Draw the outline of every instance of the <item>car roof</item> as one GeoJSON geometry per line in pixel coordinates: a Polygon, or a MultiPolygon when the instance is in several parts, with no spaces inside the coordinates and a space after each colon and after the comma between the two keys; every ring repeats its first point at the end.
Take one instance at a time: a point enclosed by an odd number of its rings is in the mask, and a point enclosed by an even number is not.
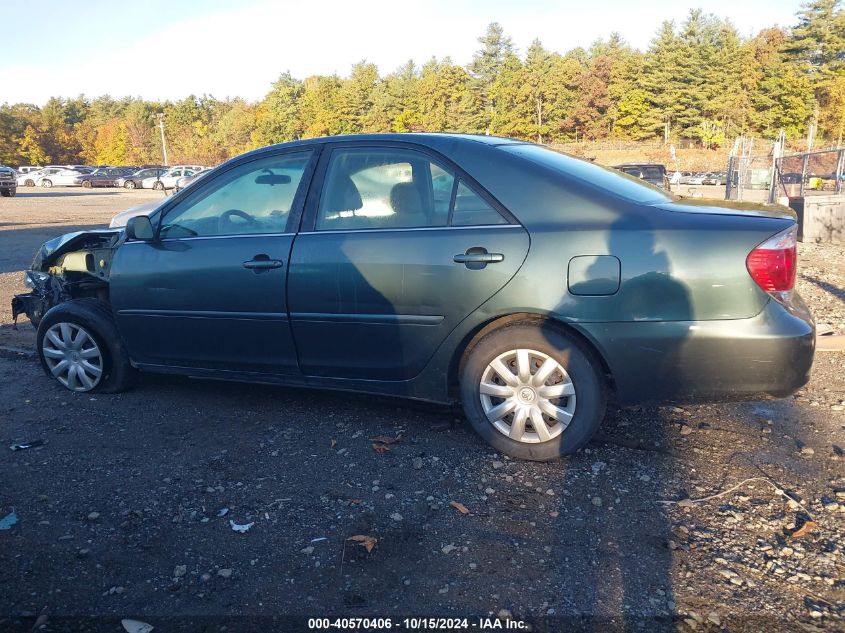
{"type": "Polygon", "coordinates": [[[377,141],[382,142],[409,142],[432,147],[440,145],[445,141],[464,143],[478,143],[490,146],[529,144],[529,142],[510,138],[484,135],[440,132],[442,133],[395,133],[353,134],[317,137],[286,142],[252,150],[257,153],[273,148],[285,147],[306,146],[331,142],[377,141]]]}

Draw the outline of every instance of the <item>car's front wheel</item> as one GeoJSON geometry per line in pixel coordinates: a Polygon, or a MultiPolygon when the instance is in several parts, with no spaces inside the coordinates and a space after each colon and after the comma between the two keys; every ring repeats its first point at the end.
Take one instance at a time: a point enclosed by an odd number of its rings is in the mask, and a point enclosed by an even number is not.
{"type": "Polygon", "coordinates": [[[135,182],[132,180],[126,180],[124,184],[124,188],[129,189],[135,189],[136,187],[135,182]]]}
{"type": "Polygon", "coordinates": [[[136,373],[122,344],[110,310],[105,303],[92,299],[77,299],[56,305],[47,312],[39,323],[37,334],[37,348],[42,365],[46,373],[68,389],[75,392],[97,391],[111,393],[122,391],[132,386],[136,377],[136,373]]]}
{"type": "Polygon", "coordinates": [[[161,190],[164,189],[164,186],[162,182],[160,181],[156,181],[153,185],[153,189],[157,190],[161,190]]]}
{"type": "Polygon", "coordinates": [[[47,188],[51,188],[53,185],[52,181],[48,179],[42,179],[40,183],[41,187],[47,188]]]}
{"type": "Polygon", "coordinates": [[[596,432],[604,416],[606,400],[605,388],[600,365],[592,354],[551,324],[539,322],[506,326],[487,335],[472,348],[464,359],[460,373],[460,391],[464,410],[473,428],[496,449],[503,453],[517,458],[541,461],[551,460],[576,451],[587,443],[596,432]]]}

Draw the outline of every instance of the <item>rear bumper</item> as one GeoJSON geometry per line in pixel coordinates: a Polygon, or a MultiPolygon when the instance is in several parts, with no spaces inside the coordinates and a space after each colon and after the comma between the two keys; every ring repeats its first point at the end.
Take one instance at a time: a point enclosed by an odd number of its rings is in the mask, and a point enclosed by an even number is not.
{"type": "Polygon", "coordinates": [[[615,383],[618,400],[623,404],[660,400],[695,401],[724,401],[789,396],[809,381],[815,348],[815,325],[808,309],[796,293],[790,305],[784,306],[771,299],[757,316],[749,319],[714,321],[609,323],[579,324],[582,331],[594,341],[606,360],[615,383]]]}

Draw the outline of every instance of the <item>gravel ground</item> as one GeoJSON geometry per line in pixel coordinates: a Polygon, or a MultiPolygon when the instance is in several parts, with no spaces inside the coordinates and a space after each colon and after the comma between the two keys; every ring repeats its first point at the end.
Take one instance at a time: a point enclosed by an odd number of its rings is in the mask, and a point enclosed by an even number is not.
{"type": "MultiPolygon", "coordinates": [[[[468,428],[457,409],[380,398],[148,376],[133,391],[119,395],[76,395],[63,390],[43,375],[31,350],[35,337],[28,323],[12,330],[8,302],[38,244],[71,228],[104,224],[113,213],[161,194],[53,189],[0,200],[0,517],[15,511],[18,522],[0,533],[0,631],[29,631],[39,615],[43,631],[120,631],[119,618],[133,617],[156,625],[156,631],[293,630],[294,624],[273,618],[286,615],[509,617],[530,622],[534,630],[808,631],[845,629],[845,467],[845,352],[818,353],[810,385],[790,399],[738,404],[612,408],[597,440],[577,455],[553,464],[520,463],[492,453],[468,428]],[[45,446],[12,452],[9,444],[43,439],[45,446]],[[383,453],[372,448],[376,436],[398,439],[383,453]],[[372,552],[349,537],[374,537],[372,552]],[[232,525],[252,525],[241,534],[232,525]]],[[[845,258],[840,247],[802,244],[800,289],[821,321],[845,331],[845,258]]]]}

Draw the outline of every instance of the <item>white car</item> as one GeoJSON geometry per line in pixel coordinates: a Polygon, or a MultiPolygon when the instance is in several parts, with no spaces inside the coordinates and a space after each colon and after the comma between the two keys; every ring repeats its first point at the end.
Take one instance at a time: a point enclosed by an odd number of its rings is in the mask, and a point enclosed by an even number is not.
{"type": "Polygon", "coordinates": [[[162,200],[157,200],[132,207],[117,214],[113,217],[108,228],[120,228],[124,227],[130,218],[142,215],[149,215],[169,198],[162,200]]]}
{"type": "Polygon", "coordinates": [[[44,170],[42,174],[35,178],[34,184],[45,188],[49,188],[54,186],[79,186],[80,183],[74,181],[76,178],[84,174],[84,172],[68,168],[51,167],[44,170]]]}
{"type": "Polygon", "coordinates": [[[26,173],[19,173],[16,179],[18,187],[27,186],[35,186],[36,179],[44,174],[44,168],[26,173]]]}
{"type": "Polygon", "coordinates": [[[173,189],[176,185],[177,181],[184,176],[190,176],[199,170],[185,167],[175,167],[160,176],[146,178],[141,181],[141,187],[145,189],[155,189],[160,190],[173,189]]]}

